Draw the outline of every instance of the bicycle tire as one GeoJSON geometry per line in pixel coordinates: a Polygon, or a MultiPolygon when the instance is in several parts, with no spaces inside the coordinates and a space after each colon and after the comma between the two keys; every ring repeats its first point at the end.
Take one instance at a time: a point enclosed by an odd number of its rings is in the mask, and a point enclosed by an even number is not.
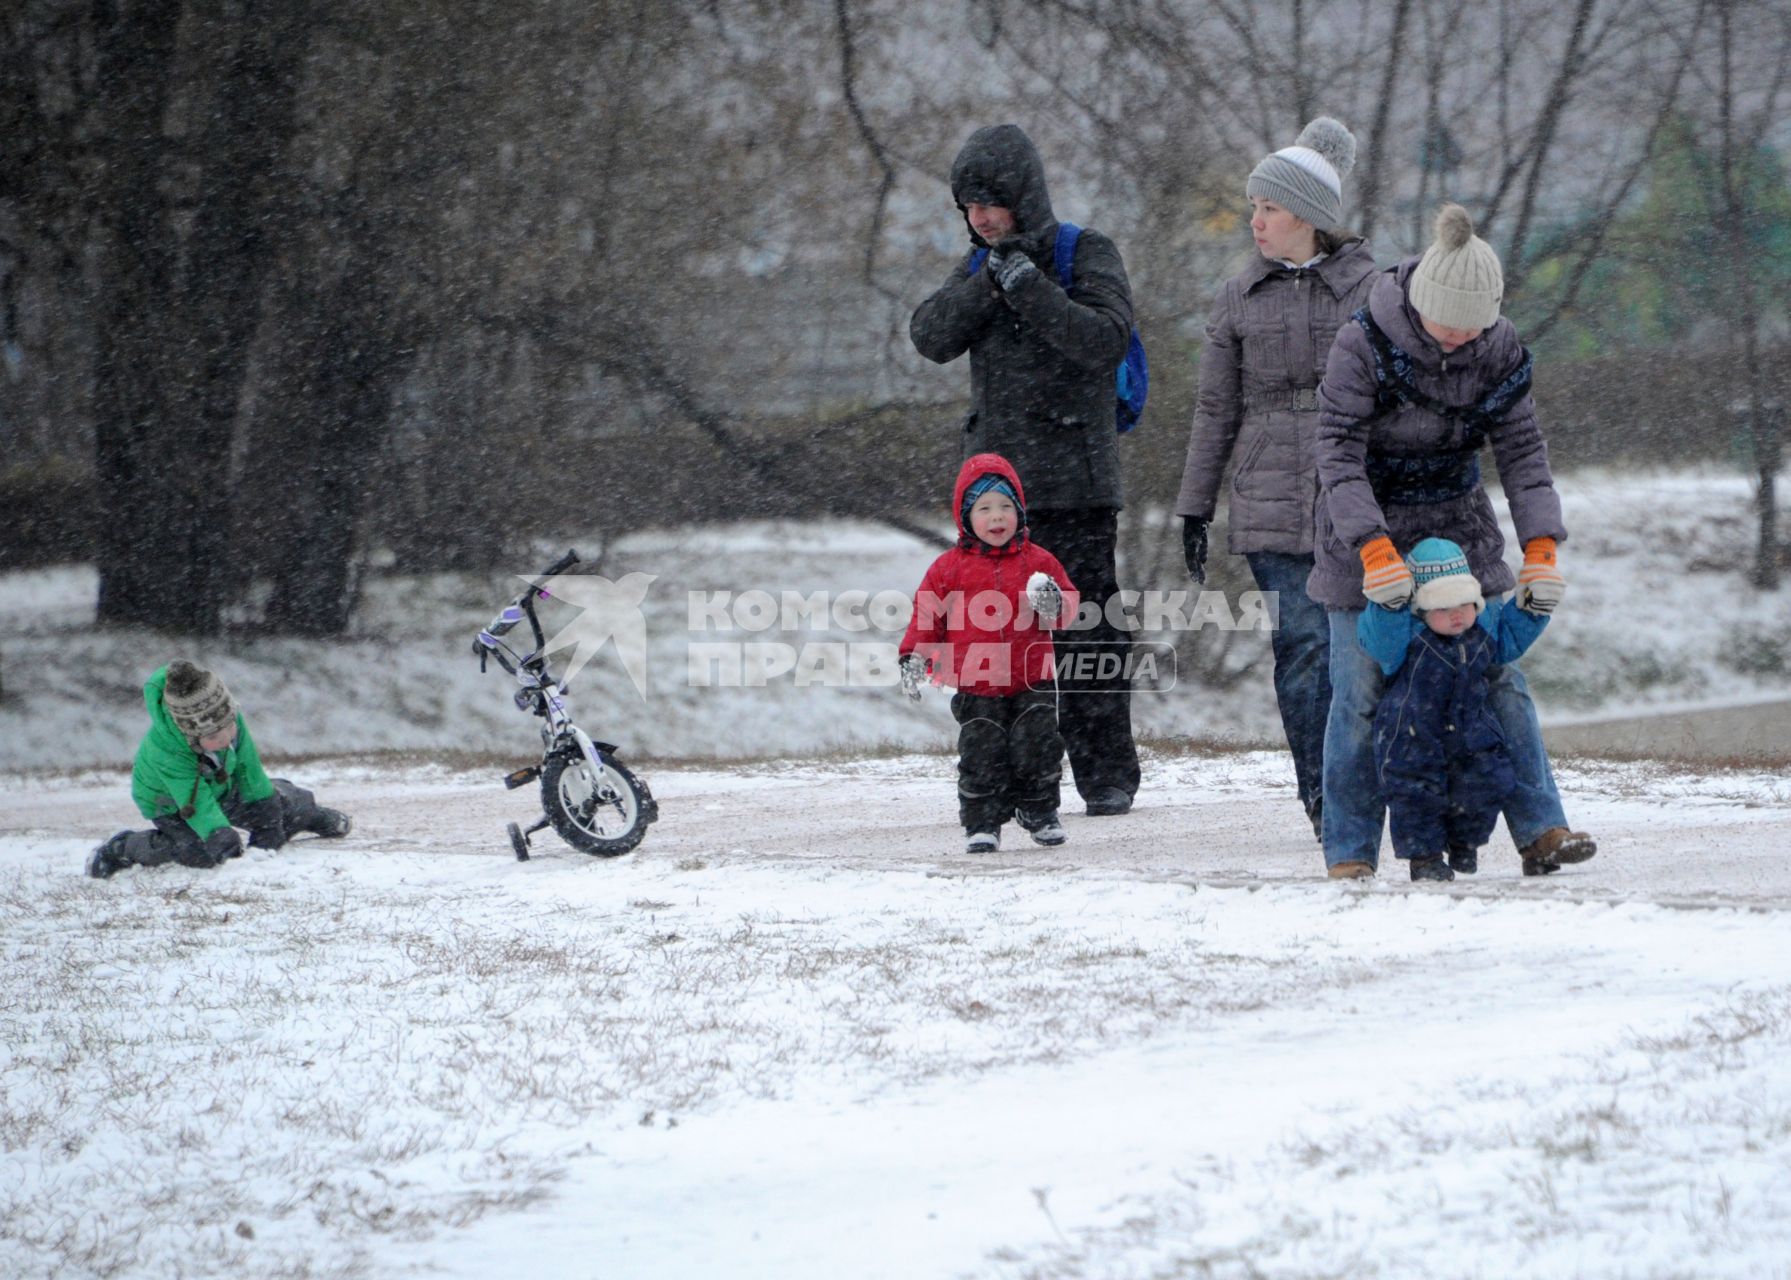
{"type": "Polygon", "coordinates": [[[614,857],[629,852],[642,841],[654,807],[644,784],[615,758],[604,758],[601,776],[595,779],[589,762],[580,754],[561,752],[551,757],[544,765],[541,778],[543,808],[557,834],[576,850],[598,857],[614,857]]]}

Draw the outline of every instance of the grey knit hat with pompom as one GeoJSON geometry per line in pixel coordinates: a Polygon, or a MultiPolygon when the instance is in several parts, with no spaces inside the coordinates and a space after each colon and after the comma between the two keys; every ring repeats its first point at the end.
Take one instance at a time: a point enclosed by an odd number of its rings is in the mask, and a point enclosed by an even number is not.
{"type": "Polygon", "coordinates": [[[1342,123],[1331,117],[1318,117],[1307,124],[1294,143],[1265,157],[1251,173],[1246,184],[1246,197],[1270,200],[1320,230],[1335,231],[1342,227],[1342,181],[1354,167],[1356,146],[1354,137],[1342,123]]]}
{"type": "Polygon", "coordinates": [[[216,737],[235,724],[237,711],[233,698],[222,680],[209,671],[185,660],[176,660],[168,665],[163,691],[163,704],[176,725],[186,737],[194,741],[216,737]]]}
{"type": "Polygon", "coordinates": [[[1436,241],[1426,250],[1408,282],[1410,302],[1420,316],[1444,327],[1467,330],[1485,330],[1499,319],[1503,290],[1502,268],[1498,255],[1486,241],[1475,235],[1471,216],[1458,204],[1443,204],[1435,222],[1436,241]]]}

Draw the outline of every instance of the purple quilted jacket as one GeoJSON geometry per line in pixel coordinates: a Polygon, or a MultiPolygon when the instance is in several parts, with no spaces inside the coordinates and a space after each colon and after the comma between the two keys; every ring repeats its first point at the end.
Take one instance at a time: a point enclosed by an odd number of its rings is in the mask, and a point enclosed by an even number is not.
{"type": "Polygon", "coordinates": [[[1352,239],[1313,268],[1293,270],[1260,257],[1221,287],[1213,307],[1200,360],[1198,392],[1176,515],[1213,518],[1226,465],[1235,456],[1228,496],[1228,549],[1233,552],[1311,553],[1313,543],[1313,509],[1318,490],[1313,453],[1317,419],[1316,393],[1332,342],[1353,311],[1363,305],[1376,272],[1372,253],[1361,239],[1352,239]]]}
{"type": "MultiPolygon", "coordinates": [[[[1425,536],[1447,538],[1462,546],[1487,598],[1511,591],[1516,578],[1504,559],[1504,542],[1485,488],[1480,483],[1455,496],[1376,494],[1369,471],[1463,449],[1467,430],[1458,418],[1407,404],[1377,418],[1375,358],[1367,335],[1353,322],[1345,326],[1334,343],[1320,388],[1316,460],[1320,491],[1315,514],[1315,566],[1306,585],[1313,601],[1331,608],[1363,608],[1361,546],[1386,533],[1402,555],[1425,536]]],[[[1503,317],[1472,342],[1447,355],[1424,331],[1407,298],[1407,281],[1420,259],[1413,257],[1377,277],[1369,296],[1370,315],[1392,343],[1413,357],[1415,387],[1436,402],[1465,409],[1478,403],[1522,362],[1522,348],[1512,324],[1503,317]]],[[[1564,541],[1566,534],[1532,397],[1526,393],[1491,428],[1487,435],[1520,543],[1544,536],[1564,541]]]]}

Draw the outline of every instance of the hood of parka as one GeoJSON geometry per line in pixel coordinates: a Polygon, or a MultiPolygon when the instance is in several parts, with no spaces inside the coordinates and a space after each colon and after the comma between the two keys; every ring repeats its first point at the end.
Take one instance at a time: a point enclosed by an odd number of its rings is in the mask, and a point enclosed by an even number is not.
{"type": "Polygon", "coordinates": [[[981,453],[968,458],[962,466],[954,487],[952,515],[960,533],[960,547],[988,554],[1014,555],[1029,538],[1026,525],[1024,488],[1015,469],[1003,456],[993,453],[981,453]],[[1001,548],[992,547],[978,539],[970,528],[964,500],[972,484],[985,476],[997,476],[1011,485],[1017,501],[1019,525],[1012,540],[1001,548]]]}
{"type": "MultiPolygon", "coordinates": [[[[1016,234],[1024,238],[1031,248],[1042,248],[1046,233],[1054,233],[1056,221],[1051,205],[1042,160],[1030,137],[1015,124],[982,127],[970,136],[954,160],[950,176],[953,197],[962,212],[971,203],[1007,208],[1016,218],[1016,234]]],[[[970,225],[965,217],[972,241],[978,246],[989,247],[970,225]]]]}

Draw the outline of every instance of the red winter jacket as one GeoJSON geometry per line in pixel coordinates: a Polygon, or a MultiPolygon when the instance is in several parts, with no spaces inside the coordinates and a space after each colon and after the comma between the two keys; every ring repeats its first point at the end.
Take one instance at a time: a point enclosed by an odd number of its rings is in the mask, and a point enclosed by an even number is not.
{"type": "Polygon", "coordinates": [[[927,660],[934,681],[977,696],[1006,696],[1053,680],[1055,651],[1047,627],[1058,629],[1077,615],[1077,592],[1057,558],[1033,543],[1024,524],[1024,492],[1015,469],[999,454],[983,453],[966,460],[954,488],[952,511],[960,532],[959,546],[941,555],[929,568],[916,595],[913,617],[900,645],[899,654],[917,653],[927,660]],[[999,548],[984,543],[971,532],[962,510],[969,485],[989,473],[1004,477],[1018,497],[1022,524],[1011,541],[999,548]],[[1026,582],[1039,571],[1055,580],[1065,597],[1057,620],[1048,623],[1037,617],[1026,598],[1026,582]]]}

